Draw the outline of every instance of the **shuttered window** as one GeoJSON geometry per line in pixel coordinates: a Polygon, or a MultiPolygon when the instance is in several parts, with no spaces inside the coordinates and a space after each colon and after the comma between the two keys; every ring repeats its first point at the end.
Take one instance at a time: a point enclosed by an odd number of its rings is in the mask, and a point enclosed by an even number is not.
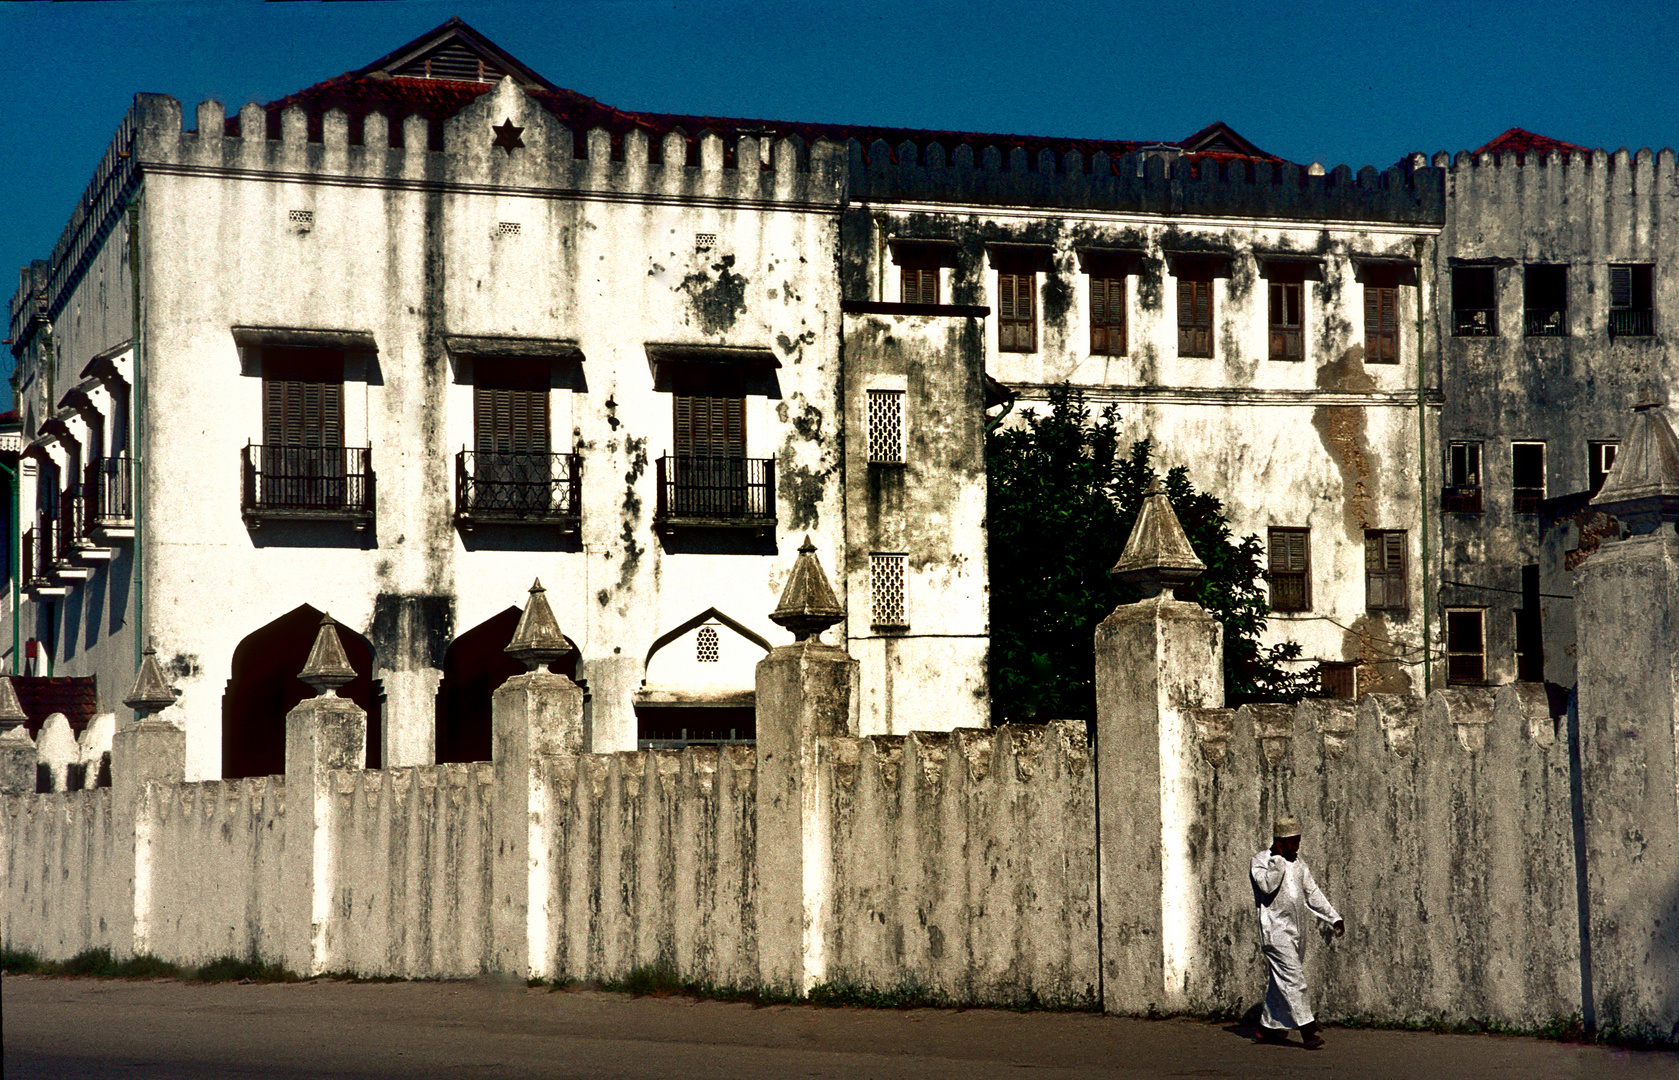
{"type": "Polygon", "coordinates": [[[264,419],[263,442],[269,446],[315,447],[336,448],[343,447],[343,356],[335,350],[264,349],[263,363],[264,419]]]}
{"type": "Polygon", "coordinates": [[[1366,284],[1364,292],[1365,300],[1365,363],[1395,364],[1399,362],[1398,351],[1398,288],[1393,285],[1366,284]]]}
{"type": "Polygon", "coordinates": [[[549,390],[545,371],[528,373],[502,372],[480,376],[474,386],[475,449],[478,453],[499,455],[522,454],[547,455],[550,451],[549,390]]]}
{"type": "Polygon", "coordinates": [[[1212,328],[1213,306],[1211,279],[1190,279],[1180,277],[1177,283],[1179,337],[1179,355],[1184,357],[1211,358],[1213,354],[1212,328]]]}
{"type": "Polygon", "coordinates": [[[728,457],[745,457],[745,397],[673,394],[674,429],[674,451],[677,456],[728,457]]]}
{"type": "Polygon", "coordinates": [[[1612,336],[1653,336],[1653,265],[1612,265],[1610,269],[1610,296],[1609,329],[1612,336]]]}
{"type": "Polygon", "coordinates": [[[1271,281],[1269,288],[1269,356],[1270,360],[1299,361],[1303,359],[1302,303],[1303,283],[1294,281],[1271,281]]]}
{"type": "Polygon", "coordinates": [[[1272,609],[1279,612],[1308,611],[1311,605],[1309,559],[1309,530],[1302,528],[1271,528],[1268,535],[1268,574],[1272,609]]]}
{"type": "Polygon", "coordinates": [[[1091,339],[1090,352],[1094,355],[1125,355],[1128,349],[1127,334],[1127,303],[1124,277],[1091,277],[1090,282],[1090,311],[1091,339]]]}
{"type": "Polygon", "coordinates": [[[1477,684],[1485,681],[1485,656],[1484,609],[1447,609],[1446,617],[1447,684],[1477,684]]]}
{"type": "Polygon", "coordinates": [[[1036,350],[1034,299],[1036,274],[1032,272],[1018,273],[999,271],[998,276],[998,306],[999,350],[1007,352],[1032,352],[1036,350]]]}
{"type": "Polygon", "coordinates": [[[1374,611],[1386,610],[1403,611],[1408,607],[1406,581],[1406,532],[1402,530],[1367,530],[1365,534],[1367,597],[1367,609],[1374,611]]]}
{"type": "Polygon", "coordinates": [[[937,265],[903,265],[901,269],[902,302],[906,303],[939,304],[939,271],[937,265]]]}

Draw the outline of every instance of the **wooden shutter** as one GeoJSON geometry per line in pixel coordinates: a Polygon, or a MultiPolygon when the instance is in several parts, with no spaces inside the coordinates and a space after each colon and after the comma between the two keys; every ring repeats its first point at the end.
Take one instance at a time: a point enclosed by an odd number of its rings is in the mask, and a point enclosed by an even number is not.
{"type": "Polygon", "coordinates": [[[479,454],[549,454],[549,391],[478,385],[474,389],[475,448],[479,454]]]}
{"type": "Polygon", "coordinates": [[[323,351],[273,350],[264,359],[264,443],[271,446],[343,447],[343,394],[342,353],[323,351]]]}
{"type": "Polygon", "coordinates": [[[1365,293],[1366,363],[1398,363],[1398,342],[1397,287],[1366,285],[1365,293]]]}
{"type": "Polygon", "coordinates": [[[1630,308],[1632,304],[1632,268],[1628,266],[1611,266],[1610,271],[1610,289],[1611,293],[1610,304],[1611,308],[1630,308]]]}
{"type": "Polygon", "coordinates": [[[674,451],[677,456],[725,457],[745,457],[744,414],[744,397],[675,394],[673,404],[674,428],[674,451]]]}
{"type": "Polygon", "coordinates": [[[1091,278],[1091,353],[1099,355],[1123,355],[1127,352],[1125,280],[1121,278],[1091,278]]]}
{"type": "Polygon", "coordinates": [[[1178,279],[1179,352],[1182,356],[1211,358],[1212,354],[1212,280],[1178,279]]]}
{"type": "Polygon", "coordinates": [[[999,348],[1003,351],[1028,352],[1035,351],[1035,321],[1033,300],[1035,273],[998,272],[999,289],[998,304],[999,348]]]}
{"type": "Polygon", "coordinates": [[[1309,530],[1294,528],[1270,530],[1268,567],[1271,584],[1272,607],[1279,611],[1304,611],[1310,608],[1309,561],[1308,544],[1309,530]]]}
{"type": "Polygon", "coordinates": [[[1367,607],[1374,610],[1402,610],[1407,606],[1405,560],[1405,531],[1368,531],[1366,537],[1367,607]]]}
{"type": "Polygon", "coordinates": [[[906,266],[901,267],[902,302],[907,303],[938,304],[938,268],[930,266],[906,266]]]}

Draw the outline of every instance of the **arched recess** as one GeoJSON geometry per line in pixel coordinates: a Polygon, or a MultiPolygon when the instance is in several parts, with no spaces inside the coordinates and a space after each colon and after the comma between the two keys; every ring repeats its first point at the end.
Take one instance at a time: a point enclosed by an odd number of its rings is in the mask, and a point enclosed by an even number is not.
{"type": "Polygon", "coordinates": [[[764,638],[717,609],[710,608],[657,638],[647,653],[643,686],[635,695],[638,743],[656,745],[751,740],[755,738],[755,664],[772,648],[764,638]]]}
{"type": "MultiPolygon", "coordinates": [[[[492,755],[491,702],[493,693],[510,677],[524,673],[525,666],[504,653],[521,615],[520,608],[513,606],[455,637],[445,653],[442,679],[435,699],[436,762],[489,761],[492,755]]],[[[573,647],[552,669],[576,680],[580,653],[568,637],[573,647]]]]}
{"type": "MultiPolygon", "coordinates": [[[[222,716],[223,741],[222,762],[224,779],[283,774],[284,770],[286,714],[315,691],[299,679],[320,626],[322,612],[306,603],[250,634],[234,650],[231,676],[224,694],[222,716]]],[[[356,678],[337,692],[355,702],[367,713],[367,768],[381,768],[381,727],[383,699],[377,683],[372,680],[373,656],[371,645],[358,632],[333,620],[356,678]]]]}

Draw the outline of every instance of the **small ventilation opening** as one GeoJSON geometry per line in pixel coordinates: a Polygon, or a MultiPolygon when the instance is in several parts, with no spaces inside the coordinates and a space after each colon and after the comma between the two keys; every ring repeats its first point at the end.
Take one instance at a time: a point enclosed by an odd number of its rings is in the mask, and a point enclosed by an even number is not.
{"type": "Polygon", "coordinates": [[[517,236],[521,234],[522,227],[520,222],[502,221],[497,224],[495,232],[496,236],[517,236]]]}

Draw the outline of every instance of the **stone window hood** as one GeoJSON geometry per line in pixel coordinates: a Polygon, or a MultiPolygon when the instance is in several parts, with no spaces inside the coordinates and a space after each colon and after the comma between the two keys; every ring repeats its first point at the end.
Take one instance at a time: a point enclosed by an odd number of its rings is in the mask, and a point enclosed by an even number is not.
{"type": "Polygon", "coordinates": [[[904,237],[891,237],[887,242],[895,262],[899,264],[912,263],[922,265],[954,268],[957,264],[958,246],[954,240],[944,239],[904,237]]]}
{"type": "Polygon", "coordinates": [[[447,334],[444,340],[457,384],[472,384],[476,371],[516,362],[548,362],[551,373],[551,388],[568,389],[581,392],[587,389],[583,372],[584,354],[576,341],[568,339],[447,334]]]}
{"type": "Polygon", "coordinates": [[[993,267],[1017,273],[1032,272],[1048,272],[1054,270],[1053,259],[1054,250],[1052,245],[1008,242],[987,242],[985,246],[989,260],[993,267]]]}
{"type": "Polygon", "coordinates": [[[1164,252],[1168,267],[1173,276],[1181,277],[1188,273],[1209,274],[1213,277],[1230,277],[1233,270],[1234,255],[1226,251],[1194,250],[1169,250],[1164,252]]]}
{"type": "Polygon", "coordinates": [[[745,394],[781,398],[777,372],[782,367],[771,348],[689,344],[666,344],[650,343],[645,346],[654,381],[654,390],[671,393],[686,376],[733,373],[741,379],[745,394]]]}
{"type": "Polygon", "coordinates": [[[1351,258],[1354,265],[1355,279],[1361,282],[1368,282],[1372,276],[1384,276],[1394,283],[1413,286],[1418,285],[1419,262],[1413,258],[1402,256],[1353,254],[1351,258]]]}
{"type": "Polygon", "coordinates": [[[292,348],[337,350],[344,354],[346,379],[378,383],[377,362],[378,349],[374,335],[370,331],[357,330],[247,326],[233,326],[231,330],[239,355],[242,376],[262,377],[262,353],[264,348],[292,348]]]}
{"type": "Polygon", "coordinates": [[[1144,264],[1150,261],[1145,250],[1141,248],[1109,247],[1080,247],[1076,249],[1081,271],[1093,277],[1117,277],[1139,273],[1144,264]]]}
{"type": "Polygon", "coordinates": [[[1326,259],[1320,255],[1300,252],[1255,250],[1254,256],[1258,264],[1260,275],[1265,278],[1288,277],[1292,280],[1301,278],[1320,281],[1324,279],[1326,259]]]}

